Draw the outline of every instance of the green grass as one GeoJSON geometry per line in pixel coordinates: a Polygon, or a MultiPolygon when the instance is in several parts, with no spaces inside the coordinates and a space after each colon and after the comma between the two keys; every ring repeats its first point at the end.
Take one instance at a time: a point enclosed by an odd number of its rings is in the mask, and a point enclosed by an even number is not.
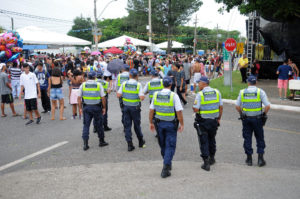
{"type": "Polygon", "coordinates": [[[224,78],[223,76],[221,77],[210,81],[210,86],[217,89],[221,92],[223,100],[224,99],[232,99],[236,100],[239,94],[239,91],[242,89],[246,88],[248,85],[244,83],[241,83],[242,79],[239,71],[233,71],[232,76],[233,81],[232,84],[233,90],[231,93],[231,87],[229,86],[224,86],[224,78]]]}

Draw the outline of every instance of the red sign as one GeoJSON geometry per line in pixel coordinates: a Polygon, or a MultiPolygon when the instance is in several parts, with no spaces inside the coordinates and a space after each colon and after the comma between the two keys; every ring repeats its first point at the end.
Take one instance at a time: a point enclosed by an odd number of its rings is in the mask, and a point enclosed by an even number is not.
{"type": "Polygon", "coordinates": [[[230,52],[234,50],[235,49],[237,44],[236,45],[236,41],[232,38],[228,38],[225,43],[225,49],[230,52]]]}

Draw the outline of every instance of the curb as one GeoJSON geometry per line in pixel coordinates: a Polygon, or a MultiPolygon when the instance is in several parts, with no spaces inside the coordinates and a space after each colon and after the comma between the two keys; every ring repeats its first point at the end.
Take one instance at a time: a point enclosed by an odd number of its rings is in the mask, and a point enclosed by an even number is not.
{"type": "MultiPolygon", "coordinates": [[[[300,112],[300,107],[292,106],[285,105],[271,104],[271,109],[278,110],[291,111],[296,112],[300,112]]],[[[227,99],[223,99],[221,100],[225,103],[234,104],[234,105],[236,104],[236,100],[227,99]]]]}

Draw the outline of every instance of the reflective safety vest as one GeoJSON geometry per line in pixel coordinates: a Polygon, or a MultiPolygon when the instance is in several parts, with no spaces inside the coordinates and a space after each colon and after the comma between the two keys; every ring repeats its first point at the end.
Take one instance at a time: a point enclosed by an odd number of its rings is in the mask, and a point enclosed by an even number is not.
{"type": "Polygon", "coordinates": [[[162,94],[161,91],[159,91],[154,93],[153,100],[155,111],[155,118],[159,119],[163,121],[173,121],[175,118],[174,98],[174,92],[170,92],[166,94],[162,94]]]}
{"type": "Polygon", "coordinates": [[[262,102],[260,97],[261,91],[258,87],[257,90],[254,92],[249,92],[249,90],[247,89],[243,89],[241,92],[241,93],[242,111],[247,115],[248,115],[247,113],[252,116],[260,115],[262,111],[262,102]]]}
{"type": "Polygon", "coordinates": [[[99,84],[100,82],[104,90],[105,96],[107,93],[107,92],[109,84],[107,81],[101,79],[97,79],[97,81],[99,84]]]}
{"type": "Polygon", "coordinates": [[[156,91],[160,91],[164,88],[163,84],[163,80],[159,79],[153,79],[155,80],[150,80],[152,81],[148,82],[148,86],[149,96],[152,100],[153,97],[153,95],[156,91]]]}
{"type": "Polygon", "coordinates": [[[87,67],[87,71],[89,72],[94,71],[96,72],[97,71],[97,67],[96,67],[92,65],[91,65],[87,67]]]}
{"type": "Polygon", "coordinates": [[[118,75],[117,82],[117,88],[119,89],[121,86],[123,82],[124,84],[124,82],[129,80],[129,75],[127,74],[125,75],[121,73],[121,74],[118,75]]]}
{"type": "Polygon", "coordinates": [[[82,88],[82,96],[84,103],[85,104],[89,105],[93,105],[100,104],[101,103],[100,88],[101,87],[100,83],[96,82],[90,83],[84,82],[82,88]]]}
{"type": "Polygon", "coordinates": [[[199,94],[201,98],[201,104],[200,109],[198,113],[200,114],[202,118],[209,119],[214,119],[219,117],[219,105],[220,107],[219,92],[215,89],[214,89],[210,91],[200,91],[199,94]]]}
{"type": "Polygon", "coordinates": [[[123,85],[122,96],[123,104],[129,106],[137,106],[139,105],[141,101],[139,97],[139,93],[141,84],[137,82],[133,83],[125,82],[123,85]]]}

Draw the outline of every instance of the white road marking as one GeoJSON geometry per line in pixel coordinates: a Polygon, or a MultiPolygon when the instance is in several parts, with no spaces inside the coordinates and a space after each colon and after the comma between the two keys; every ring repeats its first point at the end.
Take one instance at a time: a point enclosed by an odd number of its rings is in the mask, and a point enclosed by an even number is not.
{"type": "Polygon", "coordinates": [[[46,148],[29,155],[24,157],[20,159],[7,164],[0,167],[0,172],[4,170],[14,166],[23,162],[30,159],[42,154],[59,147],[64,145],[68,143],[68,141],[65,141],[61,142],[46,148]]]}

